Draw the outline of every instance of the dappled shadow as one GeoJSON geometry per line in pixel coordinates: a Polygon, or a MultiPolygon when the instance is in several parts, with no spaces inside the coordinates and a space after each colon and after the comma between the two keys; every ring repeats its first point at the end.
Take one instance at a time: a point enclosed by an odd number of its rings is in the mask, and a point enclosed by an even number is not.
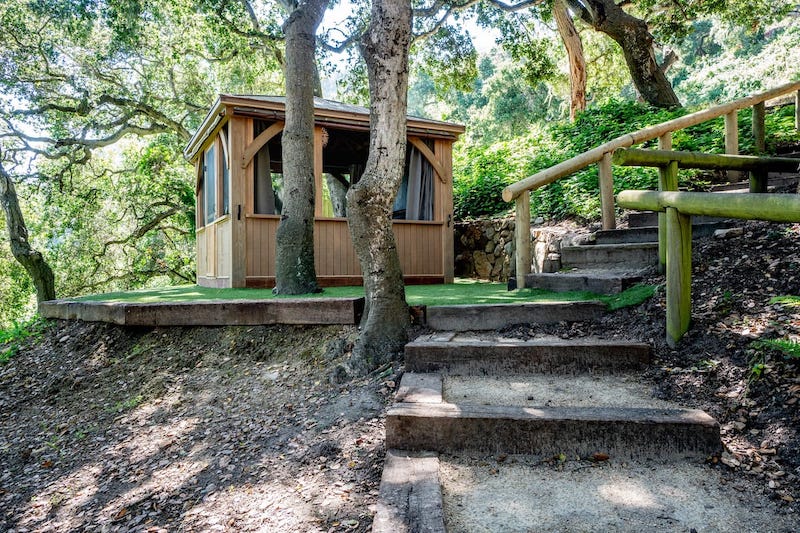
{"type": "Polygon", "coordinates": [[[0,395],[6,398],[16,395],[16,401],[0,420],[3,454],[0,464],[0,497],[5,511],[0,520],[0,529],[20,528],[63,531],[131,527],[197,530],[332,530],[365,531],[371,522],[369,506],[376,498],[383,450],[382,413],[385,398],[369,380],[342,389],[327,384],[327,366],[336,362],[323,359],[324,340],[348,332],[346,328],[253,327],[249,328],[174,328],[135,332],[110,326],[60,323],[36,349],[21,353],[0,371],[0,395]]]}

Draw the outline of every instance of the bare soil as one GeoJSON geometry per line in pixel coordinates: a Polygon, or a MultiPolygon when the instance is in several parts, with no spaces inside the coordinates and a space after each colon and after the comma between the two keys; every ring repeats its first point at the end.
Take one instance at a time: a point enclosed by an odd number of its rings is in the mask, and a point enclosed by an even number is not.
{"type": "MultiPolygon", "coordinates": [[[[0,531],[368,531],[371,524],[384,456],[384,412],[403,369],[397,364],[340,385],[330,380],[334,368],[344,361],[356,330],[348,327],[255,327],[135,329],[67,321],[52,323],[38,339],[31,339],[0,371],[0,531]]],[[[783,512],[800,512],[795,499],[800,498],[799,361],[753,346],[754,339],[799,337],[800,309],[768,303],[773,296],[800,295],[800,225],[753,223],[742,224],[742,235],[694,243],[693,329],[676,351],[664,343],[664,279],[654,273],[649,282],[662,286],[655,297],[639,307],[617,311],[596,322],[515,327],[499,333],[524,339],[548,335],[567,337],[597,336],[645,341],[653,344],[657,362],[643,378],[659,398],[706,410],[721,422],[726,452],[711,466],[722,478],[750,493],[766,494],[783,512]]]]}
{"type": "Polygon", "coordinates": [[[367,531],[370,527],[383,461],[383,414],[394,372],[392,367],[342,386],[329,382],[330,369],[342,359],[355,330],[345,327],[244,327],[135,329],[76,322],[56,322],[0,370],[0,531],[367,531]]]}

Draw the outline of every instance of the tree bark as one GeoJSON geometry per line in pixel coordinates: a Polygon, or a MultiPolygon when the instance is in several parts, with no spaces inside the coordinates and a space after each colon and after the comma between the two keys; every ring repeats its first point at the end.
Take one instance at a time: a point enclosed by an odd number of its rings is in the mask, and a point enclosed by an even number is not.
{"type": "Polygon", "coordinates": [[[373,0],[370,25],[361,42],[362,53],[367,64],[370,94],[370,148],[365,170],[357,184],[351,186],[347,196],[349,228],[364,278],[366,308],[361,324],[361,332],[353,351],[353,367],[364,373],[391,359],[400,352],[407,341],[407,328],[410,322],[401,269],[391,222],[392,205],[402,179],[407,141],[406,126],[408,76],[408,56],[411,33],[411,8],[409,0],[373,0]]]}
{"type": "Polygon", "coordinates": [[[10,176],[0,164],[0,201],[4,211],[10,242],[11,251],[16,260],[24,267],[32,279],[36,290],[37,301],[41,302],[56,299],[54,273],[40,252],[32,248],[28,239],[28,231],[19,204],[15,188],[10,176]]]}
{"type": "Polygon", "coordinates": [[[648,29],[646,22],[627,13],[613,0],[568,0],[570,5],[579,13],[582,19],[596,30],[606,34],[620,45],[633,82],[640,95],[647,103],[659,107],[677,107],[681,104],[664,72],[657,63],[653,46],[653,38],[648,29]]]}
{"type": "Polygon", "coordinates": [[[327,8],[328,0],[308,0],[298,4],[285,23],[284,30],[286,38],[286,120],[282,136],[282,153],[284,185],[282,215],[276,234],[276,294],[298,294],[319,292],[314,265],[314,217],[315,195],[314,164],[314,94],[317,87],[315,55],[315,33],[327,8]]]}
{"type": "Polygon", "coordinates": [[[578,112],[586,109],[586,64],[581,40],[567,7],[566,0],[554,0],[552,12],[560,35],[568,55],[570,70],[570,120],[574,121],[578,112]]]}

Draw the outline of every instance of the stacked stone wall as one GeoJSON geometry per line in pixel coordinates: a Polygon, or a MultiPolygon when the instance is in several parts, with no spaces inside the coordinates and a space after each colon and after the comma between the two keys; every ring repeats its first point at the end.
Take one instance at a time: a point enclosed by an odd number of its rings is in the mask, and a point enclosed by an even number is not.
{"type": "MultiPolygon", "coordinates": [[[[467,277],[504,282],[514,275],[514,238],[515,222],[513,218],[459,221],[455,225],[455,276],[460,277],[467,277]]],[[[530,230],[532,257],[531,272],[556,272],[561,269],[561,247],[571,244],[586,236],[561,227],[542,227],[542,219],[537,219],[530,230]]]]}

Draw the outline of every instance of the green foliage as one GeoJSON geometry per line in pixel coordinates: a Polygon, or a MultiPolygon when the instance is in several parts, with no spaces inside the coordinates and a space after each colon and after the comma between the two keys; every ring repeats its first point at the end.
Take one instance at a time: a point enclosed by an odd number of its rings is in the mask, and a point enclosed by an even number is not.
{"type": "Polygon", "coordinates": [[[39,337],[48,325],[48,322],[37,316],[28,320],[20,322],[12,321],[11,326],[6,329],[0,329],[0,364],[5,363],[18,352],[22,344],[26,339],[39,337]]]}
{"type": "Polygon", "coordinates": [[[622,308],[635,306],[645,302],[654,295],[658,287],[653,285],[637,284],[616,295],[606,295],[601,298],[606,303],[611,311],[617,310],[622,308]]]}
{"type": "Polygon", "coordinates": [[[752,343],[751,347],[758,349],[766,349],[781,353],[786,359],[796,359],[800,360],[800,342],[787,339],[764,339],[752,343]]]}
{"type": "Polygon", "coordinates": [[[783,306],[795,308],[796,307],[800,307],[800,296],[787,295],[785,296],[777,296],[770,299],[770,305],[778,304],[783,306]]]}

